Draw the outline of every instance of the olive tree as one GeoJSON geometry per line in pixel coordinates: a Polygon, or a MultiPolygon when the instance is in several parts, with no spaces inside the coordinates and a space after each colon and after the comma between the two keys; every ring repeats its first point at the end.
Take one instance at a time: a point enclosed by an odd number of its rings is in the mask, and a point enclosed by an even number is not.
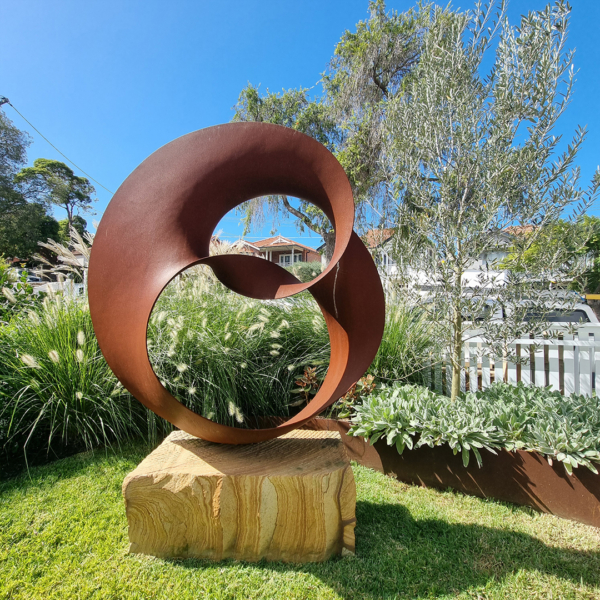
{"type": "MultiPolygon", "coordinates": [[[[452,366],[452,400],[459,394],[462,345],[475,320],[489,340],[490,352],[498,352],[500,343],[507,352],[508,342],[537,326],[532,322],[523,323],[523,311],[533,312],[532,303],[536,303],[538,313],[548,306],[548,292],[543,289],[558,270],[564,274],[565,256],[559,251],[539,261],[525,261],[520,271],[499,273],[498,266],[478,260],[496,248],[508,231],[512,231],[512,254],[515,261],[558,219],[577,220],[596,195],[599,182],[597,176],[586,190],[581,189],[575,159],[586,135],[579,127],[568,145],[555,132],[557,121],[569,105],[574,84],[573,53],[566,47],[570,7],[561,0],[539,12],[532,12],[522,17],[519,27],[508,24],[504,3],[477,3],[473,11],[451,13],[435,7],[425,28],[419,62],[402,95],[396,96],[388,108],[385,159],[396,234],[394,241],[400,281],[415,288],[419,282],[430,290],[430,315],[448,348],[452,366]],[[507,311],[505,320],[494,320],[485,310],[491,296],[507,311]],[[475,268],[480,271],[466,289],[466,272],[475,268]]],[[[586,244],[584,236],[570,240],[570,246],[586,244]]],[[[571,270],[584,268],[581,261],[571,261],[571,270]]]]}

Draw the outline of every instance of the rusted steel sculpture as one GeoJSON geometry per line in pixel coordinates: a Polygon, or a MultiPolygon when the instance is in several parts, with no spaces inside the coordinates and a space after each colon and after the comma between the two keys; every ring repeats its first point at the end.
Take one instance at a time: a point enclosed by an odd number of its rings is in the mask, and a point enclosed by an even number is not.
{"type": "Polygon", "coordinates": [[[385,307],[380,277],[369,253],[353,229],[354,205],[350,184],[340,164],[324,146],[307,136],[284,127],[261,123],[234,123],[200,130],[177,139],[152,154],[125,180],[112,199],[100,223],[92,250],[88,277],[90,312],[100,347],[115,376],[144,405],[185,432],[209,441],[232,444],[247,444],[272,439],[302,425],[336,401],[363,375],[377,352],[383,334],[385,307]],[[196,264],[209,265],[222,283],[237,293],[256,299],[281,299],[309,289],[324,314],[331,342],[330,367],[320,390],[306,407],[286,422],[271,429],[240,429],[215,423],[186,408],[164,388],[150,366],[146,345],[147,327],[153,306],[166,285],[182,271],[196,264]],[[327,268],[310,283],[300,283],[290,272],[262,258],[239,255],[209,256],[209,240],[220,219],[231,209],[250,198],[282,193],[311,201],[327,215],[337,234],[333,256],[327,268]]]}

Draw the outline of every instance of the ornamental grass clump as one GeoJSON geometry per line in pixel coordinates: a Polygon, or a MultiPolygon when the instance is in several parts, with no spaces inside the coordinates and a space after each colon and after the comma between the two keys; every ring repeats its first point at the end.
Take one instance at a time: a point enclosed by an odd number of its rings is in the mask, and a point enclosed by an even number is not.
{"type": "Polygon", "coordinates": [[[87,298],[76,299],[60,295],[53,295],[45,298],[37,308],[14,317],[9,325],[0,329],[0,446],[8,458],[16,454],[60,451],[66,448],[89,449],[140,434],[144,426],[143,408],[122,388],[104,360],[95,338],[87,305],[87,298]]]}
{"type": "Polygon", "coordinates": [[[216,280],[208,269],[196,267],[187,271],[169,285],[161,295],[153,311],[148,330],[148,353],[155,372],[169,391],[192,410],[217,422],[239,427],[257,426],[252,419],[268,416],[289,416],[298,410],[298,398],[292,394],[296,381],[307,367],[314,369],[320,381],[324,377],[329,361],[330,348],[327,330],[319,307],[310,296],[304,294],[287,300],[264,302],[250,299],[231,292],[216,280]]]}
{"type": "Polygon", "coordinates": [[[386,382],[399,381],[406,383],[424,383],[424,365],[429,365],[429,358],[431,354],[437,354],[437,339],[432,324],[425,311],[407,305],[400,302],[390,303],[386,306],[386,320],[384,334],[377,354],[370,367],[368,372],[380,381],[386,382]]]}
{"type": "Polygon", "coordinates": [[[448,398],[421,387],[409,385],[384,386],[354,408],[350,434],[367,438],[372,444],[383,437],[389,445],[395,445],[399,453],[426,445],[430,447],[448,444],[456,454],[461,452],[464,466],[468,465],[471,451],[481,468],[482,463],[481,448],[496,454],[497,449],[533,451],[544,455],[550,464],[555,460],[562,462],[569,475],[577,466],[585,466],[595,473],[600,462],[600,400],[596,397],[572,396],[566,397],[549,389],[496,383],[486,390],[467,394],[453,402],[448,398]]]}

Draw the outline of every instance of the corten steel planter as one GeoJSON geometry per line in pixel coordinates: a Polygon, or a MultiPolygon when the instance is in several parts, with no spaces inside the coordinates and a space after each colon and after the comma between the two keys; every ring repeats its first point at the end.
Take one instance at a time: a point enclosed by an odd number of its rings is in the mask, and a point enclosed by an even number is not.
{"type": "Polygon", "coordinates": [[[521,451],[511,452],[502,450],[496,455],[482,449],[483,466],[479,468],[473,456],[467,468],[463,466],[461,454],[454,455],[448,445],[432,448],[424,447],[414,450],[405,450],[401,456],[395,448],[388,446],[384,440],[379,440],[373,447],[362,438],[347,435],[350,425],[347,421],[328,419],[316,419],[303,426],[310,429],[339,431],[350,459],[366,466],[395,477],[404,482],[441,489],[451,488],[467,494],[506,501],[531,507],[540,511],[600,528],[600,477],[585,467],[576,468],[572,476],[567,475],[563,465],[557,461],[551,467],[544,457],[536,453],[521,451]]]}

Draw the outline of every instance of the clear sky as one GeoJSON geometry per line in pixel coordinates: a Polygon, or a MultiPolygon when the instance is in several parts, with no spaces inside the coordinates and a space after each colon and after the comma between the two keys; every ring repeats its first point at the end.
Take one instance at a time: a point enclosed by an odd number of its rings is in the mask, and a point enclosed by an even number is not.
{"type": "MultiPolygon", "coordinates": [[[[160,146],[190,131],[229,121],[240,90],[249,82],[273,90],[316,85],[342,33],[367,17],[368,0],[232,0],[228,1],[182,0],[57,0],[53,3],[28,0],[3,0],[0,4],[0,95],[7,96],[17,109],[74,162],[113,192],[139,163],[160,146]]],[[[569,138],[577,125],[588,125],[589,135],[578,159],[586,186],[600,160],[600,46],[599,42],[600,0],[572,0],[571,47],[576,48],[575,66],[579,70],[574,99],[562,121],[561,131],[569,138]]],[[[29,150],[30,163],[37,157],[63,159],[8,106],[2,108],[18,127],[30,132],[34,141],[29,150]]],[[[521,13],[545,7],[545,0],[512,0],[509,10],[510,22],[517,23],[521,13]]],[[[321,242],[317,235],[299,234],[291,223],[282,223],[277,231],[315,247],[321,242]]],[[[99,220],[112,195],[96,184],[98,200],[95,204],[96,216],[85,218],[99,220]]],[[[229,216],[220,226],[223,235],[240,235],[239,218],[229,216]]],[[[412,1],[388,0],[388,7],[402,11],[414,5],[412,1]]],[[[472,1],[454,2],[454,7],[471,8],[472,1]]],[[[269,226],[249,236],[268,236],[269,226]]],[[[597,206],[591,213],[600,214],[597,206]]]]}

